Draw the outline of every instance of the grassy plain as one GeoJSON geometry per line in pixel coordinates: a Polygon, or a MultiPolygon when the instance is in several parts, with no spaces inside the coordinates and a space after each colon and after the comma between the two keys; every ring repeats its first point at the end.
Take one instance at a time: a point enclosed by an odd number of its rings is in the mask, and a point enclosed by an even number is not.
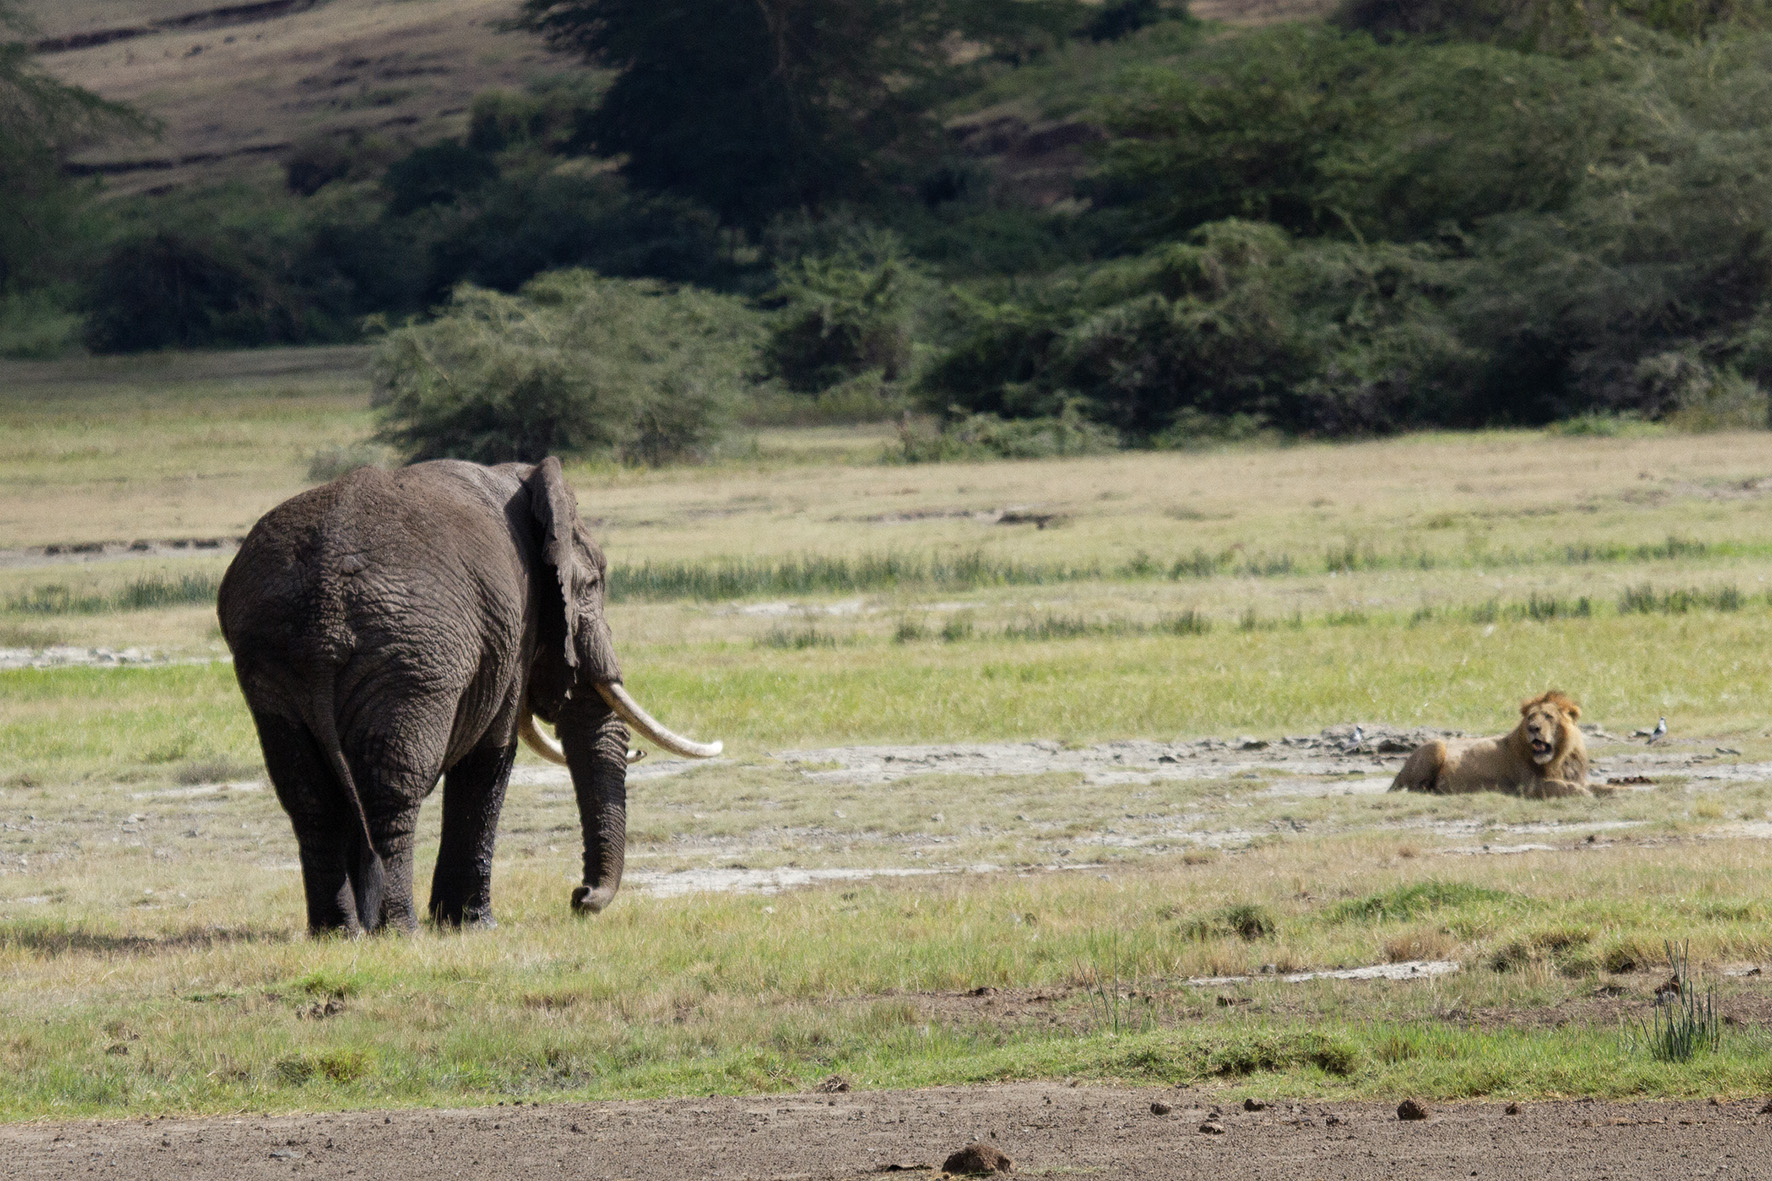
{"type": "Polygon", "coordinates": [[[1762,978],[1721,974],[1772,960],[1766,914],[1770,783],[1703,776],[1721,763],[1768,758],[1772,454],[1765,434],[1564,437],[1528,432],[1000,464],[891,465],[891,431],[761,431],[709,466],[644,473],[578,465],[570,473],[622,579],[611,615],[635,692],[680,730],[727,740],[728,759],[634,784],[629,891],[594,922],[566,915],[579,838],[569,790],[525,759],[501,828],[496,932],[343,942],[303,939],[293,840],[258,772],[253,736],[203,603],[118,610],[131,585],[219,575],[221,557],[45,564],[22,546],[233,534],[305,483],[314,454],[367,433],[366,387],[351,353],[242,358],[7,369],[0,458],[0,646],[140,645],[193,664],[0,672],[0,1117],[274,1109],[795,1088],[839,1072],[862,1087],[1041,1075],[1191,1081],[1276,1095],[1746,1094],[1770,1087],[1762,978]],[[1499,731],[1517,699],[1556,683],[1615,734],[1668,715],[1677,768],[1610,800],[1545,801],[1371,795],[1385,764],[1357,761],[1345,795],[1334,773],[1231,769],[1191,781],[1049,772],[844,781],[818,749],[842,744],[1298,735],[1353,721],[1499,731]],[[1666,940],[1682,940],[1734,1019],[1719,1051],[1680,1065],[1655,1061],[1630,1030],[1650,1013],[1666,940]],[[667,892],[668,874],[874,872],[776,895],[667,892]],[[1431,980],[1279,982],[1279,972],[1413,959],[1458,960],[1461,972],[1431,980]],[[1264,916],[1271,929],[1239,935],[1233,909],[1264,916]],[[1194,986],[1188,977],[1249,974],[1251,983],[1194,986]],[[1483,856],[1481,845],[1550,847],[1483,856]]]}

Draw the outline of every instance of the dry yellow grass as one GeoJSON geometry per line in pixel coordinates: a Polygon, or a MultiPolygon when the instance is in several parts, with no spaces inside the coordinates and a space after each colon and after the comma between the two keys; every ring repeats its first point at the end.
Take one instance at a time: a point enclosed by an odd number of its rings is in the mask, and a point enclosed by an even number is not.
{"type": "Polygon", "coordinates": [[[233,355],[124,358],[54,363],[0,362],[0,543],[0,547],[120,540],[239,535],[267,509],[305,486],[308,463],[320,447],[350,442],[370,431],[365,350],[359,348],[275,349],[233,355]]]}
{"type": "Polygon", "coordinates": [[[627,558],[812,553],[849,554],[892,548],[979,548],[1007,557],[1119,563],[1143,550],[1157,556],[1229,547],[1321,557],[1326,549],[1347,544],[1448,555],[1579,542],[1660,541],[1671,532],[1697,540],[1768,539],[1772,465],[1763,433],[1574,439],[1517,431],[1194,453],[1132,453],[1085,459],[888,467],[771,465],[646,472],[571,471],[586,515],[601,520],[609,544],[627,558]],[[1061,518],[1048,529],[992,524],[984,515],[1013,505],[1061,518]]]}

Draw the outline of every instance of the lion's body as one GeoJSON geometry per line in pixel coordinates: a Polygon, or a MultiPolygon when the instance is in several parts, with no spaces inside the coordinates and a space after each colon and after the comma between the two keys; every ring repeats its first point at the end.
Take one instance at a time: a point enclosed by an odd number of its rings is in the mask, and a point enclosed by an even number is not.
{"type": "Polygon", "coordinates": [[[1588,759],[1584,741],[1575,723],[1580,708],[1562,693],[1550,692],[1521,704],[1521,723],[1509,734],[1494,738],[1429,741],[1411,754],[1393,781],[1390,791],[1408,790],[1452,794],[1492,790],[1536,799],[1593,794],[1587,783],[1588,759]]]}

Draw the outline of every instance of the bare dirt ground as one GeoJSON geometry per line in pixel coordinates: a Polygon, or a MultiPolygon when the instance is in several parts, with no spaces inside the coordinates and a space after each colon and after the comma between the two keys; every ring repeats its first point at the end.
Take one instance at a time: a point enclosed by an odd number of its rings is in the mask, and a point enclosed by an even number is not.
{"type": "Polygon", "coordinates": [[[1280,1102],[1255,1112],[1188,1091],[1017,1083],[977,1087],[342,1114],[32,1125],[0,1129],[0,1176],[52,1179],[89,1176],[251,1179],[297,1175],[364,1178],[697,1178],[848,1179],[900,1174],[935,1176],[949,1155],[975,1139],[995,1146],[1012,1160],[1017,1175],[1134,1178],[1519,1178],[1561,1177],[1632,1181],[1676,1175],[1761,1176],[1772,1174],[1772,1142],[1759,1099],[1718,1104],[1559,1102],[1520,1104],[1515,1115],[1501,1102],[1434,1106],[1426,1120],[1402,1122],[1392,1104],[1280,1102]]]}

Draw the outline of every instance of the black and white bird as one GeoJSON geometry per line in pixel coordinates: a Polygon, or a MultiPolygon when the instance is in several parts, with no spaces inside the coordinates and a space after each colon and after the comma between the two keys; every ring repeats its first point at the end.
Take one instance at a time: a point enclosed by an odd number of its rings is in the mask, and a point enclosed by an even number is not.
{"type": "Polygon", "coordinates": [[[1356,724],[1351,737],[1351,745],[1358,746],[1364,742],[1364,734],[1362,725],[1356,724]]]}
{"type": "Polygon", "coordinates": [[[1647,745],[1653,745],[1666,736],[1667,732],[1667,726],[1665,716],[1659,718],[1656,728],[1650,732],[1647,741],[1647,745]]]}

